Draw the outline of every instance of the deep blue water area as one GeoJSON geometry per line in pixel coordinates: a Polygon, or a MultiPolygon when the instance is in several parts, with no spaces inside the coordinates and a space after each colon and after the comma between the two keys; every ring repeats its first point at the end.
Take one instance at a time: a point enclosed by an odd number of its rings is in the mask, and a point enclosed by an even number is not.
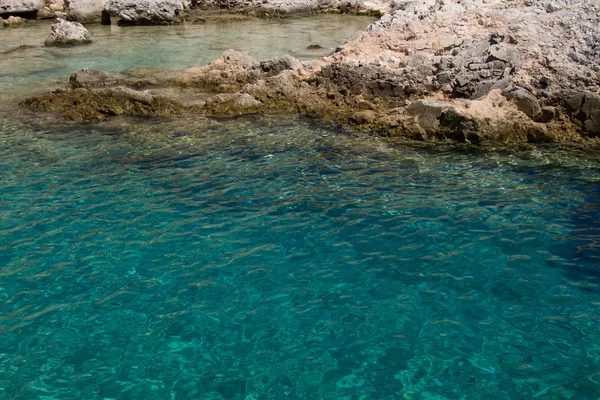
{"type": "Polygon", "coordinates": [[[205,121],[178,127],[148,123],[128,131],[73,126],[62,131],[4,127],[0,138],[0,399],[599,399],[600,392],[600,156],[575,149],[531,148],[516,150],[431,149],[394,145],[381,140],[359,138],[340,127],[303,120],[277,122],[233,120],[217,122],[205,121]]]}

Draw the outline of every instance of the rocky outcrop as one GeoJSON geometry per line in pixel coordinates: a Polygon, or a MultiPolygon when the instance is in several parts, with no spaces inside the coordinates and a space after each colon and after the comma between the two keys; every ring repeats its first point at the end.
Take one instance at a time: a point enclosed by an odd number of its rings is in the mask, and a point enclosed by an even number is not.
{"type": "MultiPolygon", "coordinates": [[[[194,111],[212,115],[228,115],[261,112],[291,112],[344,120],[372,133],[428,141],[450,140],[468,143],[581,141],[600,136],[600,4],[592,0],[553,2],[551,6],[541,1],[530,0],[527,6],[512,0],[496,0],[482,3],[477,0],[452,0],[441,2],[434,0],[394,1],[393,11],[350,39],[329,55],[313,62],[300,62],[288,55],[258,62],[246,53],[230,50],[209,65],[158,76],[130,79],[93,70],[80,71],[71,78],[72,87],[92,88],[94,93],[109,93],[96,88],[118,85],[140,88],[147,84],[171,86],[203,95],[194,111]]],[[[69,115],[69,105],[65,104],[64,115],[69,115]]]]}
{"type": "Polygon", "coordinates": [[[88,30],[79,23],[77,22],[71,22],[61,19],[56,19],[51,28],[51,32],[45,43],[46,46],[68,46],[86,44],[92,43],[88,30]]]}
{"type": "Polygon", "coordinates": [[[65,0],[65,9],[68,20],[84,23],[101,22],[104,5],[104,0],[65,0]]]}
{"type": "Polygon", "coordinates": [[[35,17],[38,11],[39,10],[44,7],[44,0],[0,0],[0,16],[9,16],[11,15],[28,17],[32,18],[35,17]]]}
{"type": "Polygon", "coordinates": [[[123,87],[115,87],[96,90],[94,91],[86,88],[59,90],[37,97],[25,100],[22,105],[32,110],[48,112],[58,112],[62,114],[65,120],[79,122],[95,122],[104,120],[110,116],[124,115],[139,116],[169,116],[181,113],[186,109],[182,104],[174,100],[145,91],[138,91],[123,87]]]}
{"type": "Polygon", "coordinates": [[[391,10],[391,1],[387,0],[191,0],[192,7],[203,9],[222,9],[262,16],[286,16],[319,12],[329,12],[380,15],[391,10]]]}
{"type": "Polygon", "coordinates": [[[110,16],[119,18],[119,24],[140,25],[149,25],[153,24],[162,25],[166,25],[180,22],[183,20],[186,3],[180,0],[108,0],[104,6],[104,12],[110,14],[110,16]]]}

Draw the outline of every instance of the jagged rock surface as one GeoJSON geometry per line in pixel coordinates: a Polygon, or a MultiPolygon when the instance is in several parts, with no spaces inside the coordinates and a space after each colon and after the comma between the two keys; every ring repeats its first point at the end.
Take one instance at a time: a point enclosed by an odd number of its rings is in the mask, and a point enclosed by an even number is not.
{"type": "Polygon", "coordinates": [[[61,19],[57,19],[51,27],[51,32],[45,43],[46,46],[55,46],[78,45],[91,43],[90,35],[87,29],[77,22],[72,22],[61,19]]]}
{"type": "Polygon", "coordinates": [[[260,14],[285,15],[303,13],[309,13],[323,11],[330,11],[354,13],[369,13],[367,12],[382,13],[391,11],[391,2],[388,0],[192,0],[191,5],[196,8],[223,9],[238,11],[243,10],[254,10],[260,14]]]}
{"type": "Polygon", "coordinates": [[[100,22],[104,4],[104,0],[65,0],[65,9],[68,19],[72,21],[76,21],[81,23],[100,22]]]}
{"type": "Polygon", "coordinates": [[[104,6],[104,11],[108,13],[112,16],[120,19],[119,23],[132,24],[153,24],[164,25],[179,22],[183,19],[183,14],[188,3],[180,0],[108,0],[104,6]]]}
{"type": "Polygon", "coordinates": [[[44,7],[44,0],[0,0],[0,14],[13,14],[30,13],[34,13],[44,7]]]}

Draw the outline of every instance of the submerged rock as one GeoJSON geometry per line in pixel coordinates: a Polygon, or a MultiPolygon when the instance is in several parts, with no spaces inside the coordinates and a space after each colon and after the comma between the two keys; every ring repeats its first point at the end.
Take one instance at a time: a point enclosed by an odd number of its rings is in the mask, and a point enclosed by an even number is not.
{"type": "Polygon", "coordinates": [[[13,16],[11,16],[5,20],[1,20],[2,22],[2,26],[9,27],[14,27],[23,25],[25,22],[22,18],[13,16]]]}
{"type": "Polygon", "coordinates": [[[87,44],[91,43],[91,39],[88,30],[79,23],[77,22],[71,22],[58,18],[51,27],[51,32],[45,43],[46,46],[55,46],[76,45],[87,44]]]}
{"type": "Polygon", "coordinates": [[[182,21],[184,11],[186,7],[185,3],[180,0],[109,0],[104,6],[104,11],[114,17],[120,18],[119,24],[160,25],[166,25],[182,21]]]}
{"type": "Polygon", "coordinates": [[[60,112],[65,120],[79,122],[95,122],[103,120],[110,116],[122,115],[139,116],[168,116],[181,113],[186,109],[180,102],[146,91],[138,91],[124,87],[118,87],[95,90],[83,88],[54,91],[40,96],[27,99],[21,103],[21,106],[35,111],[60,112]]]}

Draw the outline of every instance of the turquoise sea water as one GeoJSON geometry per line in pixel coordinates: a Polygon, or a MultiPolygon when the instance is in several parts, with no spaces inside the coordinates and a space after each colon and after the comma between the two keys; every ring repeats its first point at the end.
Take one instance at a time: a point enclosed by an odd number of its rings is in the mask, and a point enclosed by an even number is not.
{"type": "Polygon", "coordinates": [[[109,127],[34,128],[5,123],[0,130],[0,399],[593,399],[600,398],[600,245],[600,162],[597,155],[577,150],[527,148],[520,151],[415,148],[355,137],[343,127],[304,120],[193,121],[189,126],[147,123],[124,131],[109,127]]]}

